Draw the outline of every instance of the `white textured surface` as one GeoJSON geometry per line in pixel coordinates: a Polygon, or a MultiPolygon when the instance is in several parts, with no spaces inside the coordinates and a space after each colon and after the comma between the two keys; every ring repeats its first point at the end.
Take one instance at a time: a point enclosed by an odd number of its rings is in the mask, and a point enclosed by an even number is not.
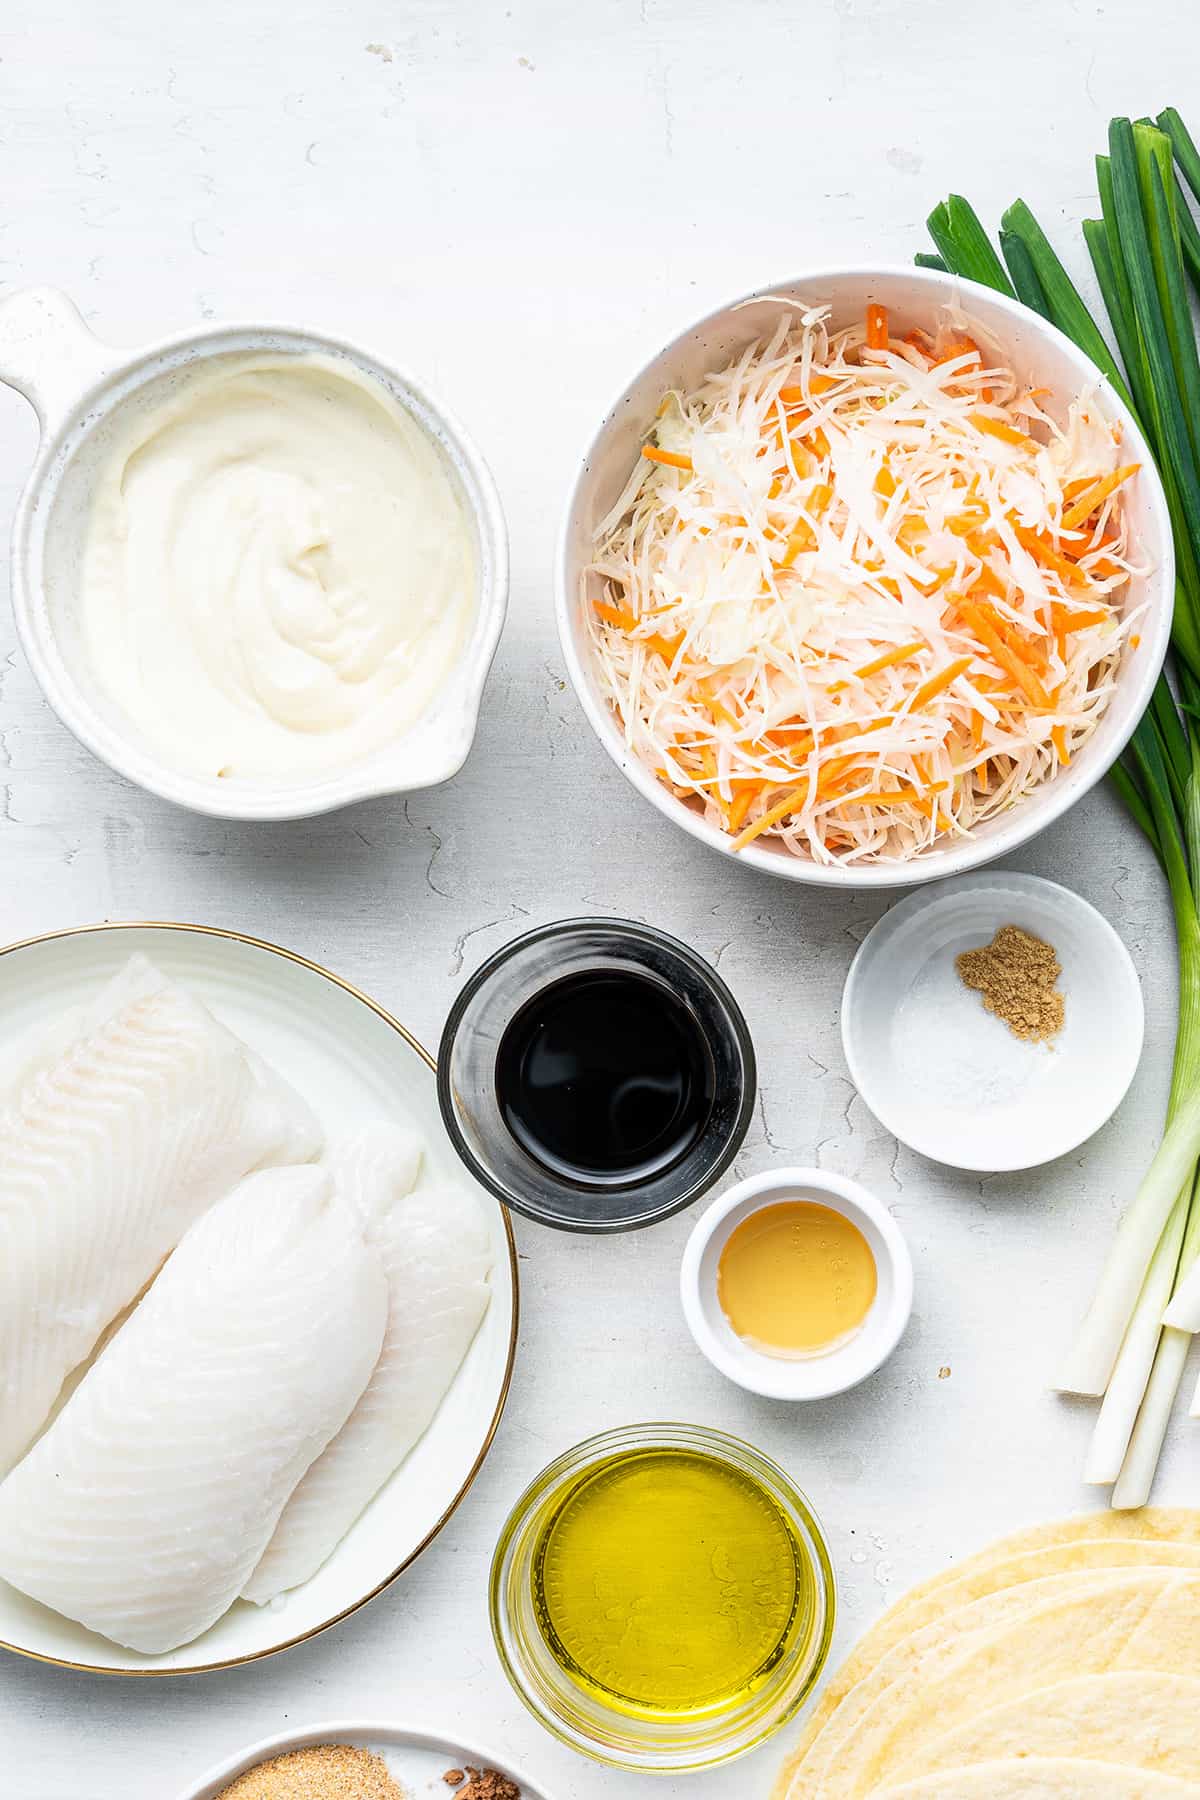
{"type": "MultiPolygon", "coordinates": [[[[837,998],[853,947],[886,903],[805,892],[726,865],[662,823],[619,779],[564,691],[547,587],[557,513],[578,447],[632,367],[684,320],[732,293],[810,263],[912,254],[928,207],[953,185],[990,217],[1021,192],[1080,269],[1079,213],[1094,210],[1091,162],[1111,113],[1189,104],[1200,25],[1191,0],[1098,8],[1072,0],[807,0],[603,0],[591,8],[517,0],[506,9],[476,0],[216,0],[192,10],[139,0],[12,0],[0,25],[4,189],[0,278],[62,284],[103,334],[130,343],[205,316],[298,315],[412,362],[463,416],[492,461],[510,516],[515,576],[511,615],[472,760],[449,788],[303,826],[250,829],[200,821],[145,799],[89,761],[43,706],[19,655],[0,656],[0,929],[6,938],[106,916],[197,918],[279,938],[367,987],[430,1043],[466,969],[523,925],[585,909],[648,917],[716,958],[746,1008],[760,1053],[764,1102],[738,1172],[778,1157],[842,1169],[887,1196],[915,1254],[917,1311],[901,1350],[875,1381],[803,1413],[728,1386],[692,1348],[675,1295],[686,1217],[640,1237],[578,1242],[521,1225],[525,1319],[513,1399],[494,1452],[451,1529],[396,1588],[338,1630],[268,1665],[175,1684],[84,1679],[10,1658],[0,1665],[0,1797],[11,1800],[169,1800],[186,1779],[248,1739],[323,1716],[407,1716],[510,1749],[558,1800],[694,1793],[709,1800],[765,1800],[777,1750],[713,1776],[656,1784],[595,1770],[543,1738],[501,1681],[486,1629],[488,1551],[517,1489],[549,1456],[582,1434],[638,1416],[692,1418],[748,1435],[788,1464],[826,1519],[842,1584],[841,1647],[904,1585],[1011,1526],[1074,1509],[1090,1413],[1048,1396],[1045,1381],[1159,1126],[1170,1050],[1173,967],[1166,899],[1148,853],[1106,794],[1093,795],[1019,864],[1073,884],[1116,922],[1136,958],[1149,1002],[1146,1060],[1117,1118],[1081,1153],[1028,1177],[962,1178],[900,1151],[854,1098],[838,1047],[837,998]]],[[[34,444],[32,415],[1,394],[0,511],[9,511],[34,444]]],[[[1198,1426],[1180,1420],[1162,1474],[1160,1497],[1194,1500],[1198,1426]]]]}

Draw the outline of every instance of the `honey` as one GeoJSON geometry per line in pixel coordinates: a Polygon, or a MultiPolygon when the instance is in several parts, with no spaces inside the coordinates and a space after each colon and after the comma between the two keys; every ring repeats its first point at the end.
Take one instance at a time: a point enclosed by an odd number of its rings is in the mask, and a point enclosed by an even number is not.
{"type": "Polygon", "coordinates": [[[775,1357],[796,1359],[827,1353],[852,1338],[864,1323],[877,1293],[877,1269],[869,1243],[853,1221],[834,1209],[811,1202],[789,1201],[762,1207],[741,1222],[730,1235],[719,1257],[717,1277],[718,1300],[733,1330],[750,1346],[775,1357]]]}
{"type": "Polygon", "coordinates": [[[609,1708],[643,1719],[675,1720],[732,1709],[753,1695],[811,1620],[817,1580],[793,1524],[758,1480],[718,1457],[689,1449],[662,1448],[620,1452],[596,1464],[567,1485],[540,1533],[531,1561],[536,1622],[554,1659],[594,1700],[609,1708]]]}

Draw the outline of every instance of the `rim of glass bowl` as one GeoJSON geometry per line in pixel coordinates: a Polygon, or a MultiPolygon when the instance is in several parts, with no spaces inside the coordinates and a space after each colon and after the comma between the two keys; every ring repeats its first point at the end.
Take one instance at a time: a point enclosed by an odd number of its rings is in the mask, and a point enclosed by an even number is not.
{"type": "MultiPolygon", "coordinates": [[[[837,1613],[836,1579],[823,1528],[809,1500],[778,1464],[746,1441],[706,1427],[670,1422],[650,1422],[615,1428],[590,1437],[559,1455],[529,1484],[508,1515],[496,1545],[489,1578],[489,1613],[494,1645],[506,1677],[527,1709],[558,1741],[604,1765],[644,1773],[674,1774],[715,1767],[750,1752],[792,1719],[808,1699],[828,1660],[837,1613]],[[664,1734],[655,1742],[648,1735],[657,1728],[649,1721],[630,1721],[648,1732],[646,1746],[590,1737],[584,1727],[554,1709],[546,1693],[537,1688],[520,1654],[530,1645],[541,1654],[529,1662],[533,1677],[553,1661],[540,1638],[522,1633],[511,1613],[509,1591],[523,1539],[546,1497],[566,1479],[621,1449],[693,1449],[729,1462],[763,1484],[788,1515],[809,1558],[814,1580],[814,1619],[797,1672],[780,1696],[764,1686],[730,1728],[711,1716],[697,1727],[701,1735],[681,1735],[675,1726],[656,1727],[664,1734]]],[[[614,1728],[623,1716],[613,1711],[614,1728]]]]}
{"type": "Polygon", "coordinates": [[[653,926],[618,917],[588,915],[553,922],[524,932],[494,952],[470,975],[450,1008],[441,1034],[437,1056],[437,1094],[443,1122],[454,1149],[470,1173],[502,1203],[544,1227],[580,1234],[604,1234],[643,1229],[667,1219],[693,1205],[722,1178],[740,1151],[752,1119],[757,1098],[757,1062],[750,1031],[738,1001],[715,967],[681,940],[653,926]],[[588,931],[601,930],[636,941],[655,943],[688,964],[713,992],[726,1013],[742,1061],[743,1079],[738,1113],[719,1156],[683,1193],[644,1217],[587,1222],[558,1218],[530,1203],[499,1180],[478,1159],[460,1127],[450,1081],[451,1051],[464,1017],[474,997],[514,955],[534,944],[588,931]]]}

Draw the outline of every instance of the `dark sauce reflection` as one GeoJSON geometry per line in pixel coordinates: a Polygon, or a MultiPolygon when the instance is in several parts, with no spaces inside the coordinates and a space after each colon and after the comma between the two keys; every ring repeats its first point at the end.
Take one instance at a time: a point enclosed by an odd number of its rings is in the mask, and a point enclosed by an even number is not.
{"type": "Polygon", "coordinates": [[[667,985],[649,974],[631,970],[585,971],[551,983],[520,1009],[503,1034],[496,1061],[496,1096],[509,1131],[525,1151],[560,1178],[596,1184],[631,1184],[659,1175],[686,1155],[704,1133],[714,1102],[714,1070],[711,1054],[695,1016],[667,985]]]}

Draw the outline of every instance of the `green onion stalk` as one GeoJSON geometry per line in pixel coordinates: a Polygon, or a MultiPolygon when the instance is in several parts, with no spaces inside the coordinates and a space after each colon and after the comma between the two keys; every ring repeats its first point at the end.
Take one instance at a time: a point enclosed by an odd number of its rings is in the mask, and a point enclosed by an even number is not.
{"type": "Polygon", "coordinates": [[[927,221],[937,254],[916,259],[1015,298],[1057,326],[1085,352],[1138,419],[1163,481],[1175,539],[1177,578],[1172,626],[1172,662],[1111,781],[1159,859],[1170,889],[1179,954],[1180,1003],[1166,1129],[1161,1145],[1118,1231],[1096,1293],[1056,1384],[1060,1390],[1103,1398],[1085,1466],[1085,1481],[1111,1486],[1114,1508],[1140,1507],[1147,1500],[1191,1341],[1190,1332],[1163,1324],[1163,1314],[1200,1257],[1200,657],[1200,358],[1187,285],[1200,295],[1200,230],[1190,210],[1184,187],[1200,202],[1200,155],[1177,111],[1168,108],[1156,121],[1112,120],[1107,154],[1096,159],[1101,218],[1084,221],[1083,232],[1117,350],[1113,351],[1028,206],[1019,199],[1003,214],[997,251],[967,200],[952,194],[927,221]]]}

